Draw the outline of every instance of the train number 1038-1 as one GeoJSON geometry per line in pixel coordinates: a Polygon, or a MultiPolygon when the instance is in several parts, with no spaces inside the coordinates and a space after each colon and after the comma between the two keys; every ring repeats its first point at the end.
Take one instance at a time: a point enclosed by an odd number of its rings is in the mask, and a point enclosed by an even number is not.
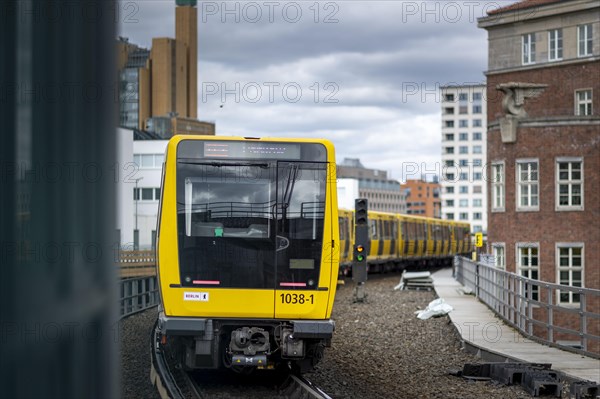
{"type": "Polygon", "coordinates": [[[314,304],[314,295],[312,294],[307,295],[303,294],[299,294],[293,293],[294,294],[286,293],[288,294],[280,293],[281,303],[284,304],[314,304]]]}

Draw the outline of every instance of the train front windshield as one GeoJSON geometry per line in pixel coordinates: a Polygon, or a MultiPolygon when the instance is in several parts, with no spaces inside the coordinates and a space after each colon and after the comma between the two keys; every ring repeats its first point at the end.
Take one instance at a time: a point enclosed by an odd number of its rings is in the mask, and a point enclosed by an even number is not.
{"type": "Polygon", "coordinates": [[[177,178],[177,211],[180,276],[182,286],[237,288],[274,288],[317,289],[321,259],[326,198],[326,184],[327,168],[325,148],[319,144],[287,143],[283,144],[201,141],[182,141],[178,147],[177,178]]]}

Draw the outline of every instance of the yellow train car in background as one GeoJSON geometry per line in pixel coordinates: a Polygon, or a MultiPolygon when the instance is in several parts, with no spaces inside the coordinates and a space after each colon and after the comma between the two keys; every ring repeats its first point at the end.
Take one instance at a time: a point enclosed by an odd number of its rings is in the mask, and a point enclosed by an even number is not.
{"type": "MultiPolygon", "coordinates": [[[[367,260],[368,267],[370,272],[381,272],[400,269],[450,265],[453,257],[457,255],[467,255],[471,250],[470,227],[468,223],[401,214],[369,211],[369,250],[367,260]]],[[[352,264],[352,250],[353,246],[352,235],[354,230],[353,217],[353,212],[348,210],[339,210],[340,234],[348,238],[342,242],[342,251],[340,255],[340,272],[346,275],[350,273],[352,264]]]]}

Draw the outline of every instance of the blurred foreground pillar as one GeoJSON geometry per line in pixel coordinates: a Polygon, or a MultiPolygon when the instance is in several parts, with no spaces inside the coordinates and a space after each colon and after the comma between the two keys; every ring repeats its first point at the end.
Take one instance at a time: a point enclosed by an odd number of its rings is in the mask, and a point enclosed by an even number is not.
{"type": "Polygon", "coordinates": [[[115,5],[111,2],[61,1],[51,2],[20,0],[0,4],[0,219],[0,397],[63,398],[112,398],[119,395],[117,380],[118,376],[115,283],[112,242],[114,227],[114,169],[116,110],[115,94],[116,70],[114,61],[115,5]]]}

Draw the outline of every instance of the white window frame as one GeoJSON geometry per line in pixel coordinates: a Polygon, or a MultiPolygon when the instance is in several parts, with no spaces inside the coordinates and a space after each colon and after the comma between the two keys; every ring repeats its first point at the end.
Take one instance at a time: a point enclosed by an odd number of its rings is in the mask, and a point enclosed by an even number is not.
{"type": "Polygon", "coordinates": [[[575,115],[580,116],[588,116],[593,115],[593,88],[587,88],[585,89],[581,89],[575,90],[575,115]],[[581,100],[579,96],[580,93],[590,93],[585,99],[581,100]],[[584,105],[586,111],[582,114],[580,110],[582,105],[584,105]],[[589,113],[587,110],[589,104],[589,113]]]}
{"type": "Polygon", "coordinates": [[[579,25],[577,28],[577,45],[578,57],[582,57],[591,56],[593,53],[593,28],[591,23],[589,24],[579,25]],[[583,45],[584,52],[582,52],[582,47],[583,45]],[[590,48],[588,50],[588,41],[590,48]],[[582,37],[582,33],[584,33],[584,37],[582,37]]]}
{"type": "Polygon", "coordinates": [[[548,31],[548,61],[559,61],[563,59],[563,38],[562,29],[558,28],[560,29],[555,29],[548,31]]]}
{"type": "MultiPolygon", "coordinates": [[[[515,171],[516,175],[515,183],[516,181],[516,211],[539,211],[540,197],[540,172],[539,159],[517,159],[515,171]],[[533,180],[521,181],[521,165],[529,164],[534,162],[536,165],[537,178],[534,182],[533,180]],[[521,205],[521,192],[524,186],[528,186],[528,205],[521,205]],[[537,192],[537,205],[531,205],[532,200],[535,196],[531,194],[532,189],[535,185],[537,192]]],[[[528,175],[532,175],[530,171],[528,175]]]]}
{"type": "Polygon", "coordinates": [[[493,161],[492,164],[491,188],[492,188],[492,203],[491,212],[505,212],[505,190],[506,170],[505,161],[493,161]],[[500,181],[497,181],[496,167],[500,166],[502,170],[501,169],[500,181]]]}
{"type": "MultiPolygon", "coordinates": [[[[540,266],[541,262],[540,257],[540,247],[539,242],[517,242],[515,246],[516,258],[516,271],[518,275],[531,279],[540,281],[540,266]],[[529,248],[527,249],[536,248],[537,250],[537,266],[523,266],[521,263],[521,255],[520,248],[529,248]],[[531,271],[537,271],[537,279],[531,278],[531,271]],[[521,272],[527,271],[526,276],[521,272]]],[[[539,288],[534,288],[532,291],[532,300],[539,300],[539,288]]],[[[529,262],[531,265],[531,251],[528,251],[529,262]]],[[[523,294],[524,295],[528,294],[525,291],[523,294]]]]}
{"type": "Polygon", "coordinates": [[[557,157],[555,160],[555,211],[584,211],[584,200],[585,196],[584,185],[584,160],[580,157],[557,157]],[[568,185],[569,196],[569,202],[572,202],[572,186],[578,183],[581,187],[580,193],[581,197],[581,205],[575,205],[570,204],[566,205],[560,205],[560,185],[568,185]],[[581,167],[580,172],[580,180],[571,180],[571,166],[569,166],[569,180],[560,180],[560,176],[559,163],[580,163],[581,167]]]}
{"type": "Polygon", "coordinates": [[[506,246],[504,242],[500,242],[498,243],[492,243],[492,251],[494,258],[494,266],[502,270],[506,270],[506,246]],[[499,256],[496,251],[496,249],[501,249],[503,253],[499,256]]]}
{"type": "Polygon", "coordinates": [[[530,65],[535,64],[536,60],[535,59],[536,54],[535,47],[536,41],[535,32],[524,34],[521,37],[522,46],[521,47],[522,61],[522,65],[530,65]]]}
{"type": "MultiPolygon", "coordinates": [[[[585,287],[585,246],[583,242],[558,242],[555,244],[556,274],[556,283],[561,285],[560,272],[563,271],[569,271],[569,282],[572,283],[573,277],[571,272],[577,271],[581,271],[581,288],[585,287]],[[569,256],[569,266],[560,266],[560,248],[581,248],[581,267],[576,267],[572,266],[572,255],[571,250],[569,256]]],[[[573,302],[573,292],[567,292],[569,298],[568,301],[561,301],[560,294],[560,290],[556,290],[556,303],[561,305],[574,306],[579,306],[581,301],[573,302]]],[[[569,286],[573,287],[570,283],[569,286]]]]}

